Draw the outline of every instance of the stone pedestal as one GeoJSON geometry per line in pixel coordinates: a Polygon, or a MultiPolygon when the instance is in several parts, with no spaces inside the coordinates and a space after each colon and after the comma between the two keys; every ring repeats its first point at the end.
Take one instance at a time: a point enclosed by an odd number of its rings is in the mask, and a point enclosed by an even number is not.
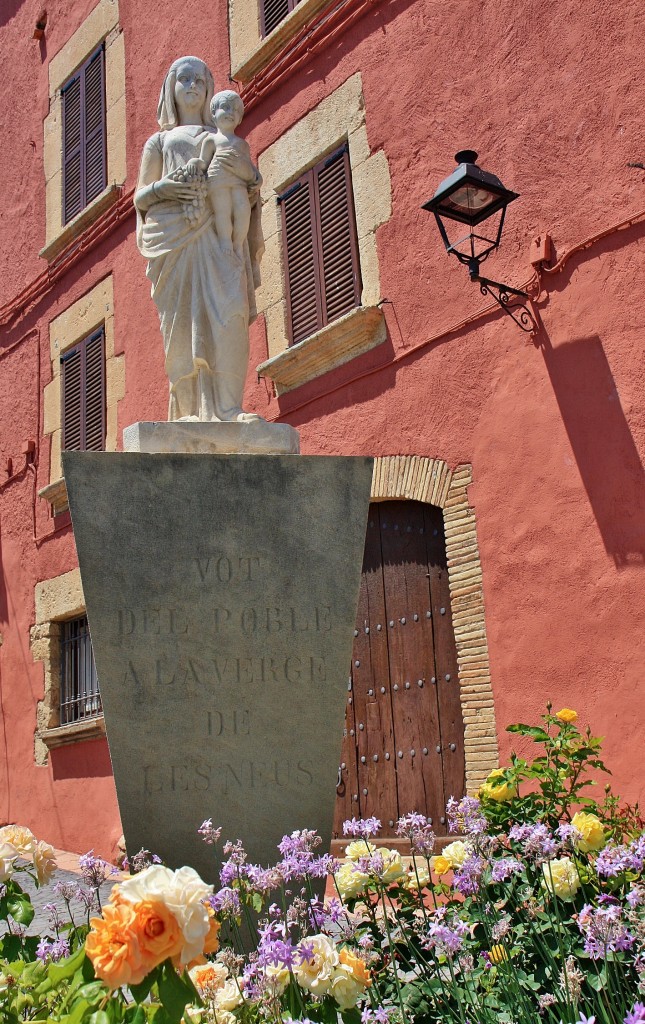
{"type": "Polygon", "coordinates": [[[234,454],[275,454],[282,455],[299,453],[299,432],[288,424],[272,423],[262,420],[245,422],[206,422],[164,421],[136,422],[123,430],[123,446],[125,452],[151,453],[234,454]]]}
{"type": "Polygon", "coordinates": [[[158,853],[172,868],[188,863],[214,881],[218,862],[195,832],[206,817],[222,825],[224,837],[243,840],[253,862],[269,863],[277,856],[275,847],[283,834],[301,828],[318,828],[329,849],[373,463],[366,458],[65,452],[63,463],[121,816],[129,855],[144,847],[158,853]]]}

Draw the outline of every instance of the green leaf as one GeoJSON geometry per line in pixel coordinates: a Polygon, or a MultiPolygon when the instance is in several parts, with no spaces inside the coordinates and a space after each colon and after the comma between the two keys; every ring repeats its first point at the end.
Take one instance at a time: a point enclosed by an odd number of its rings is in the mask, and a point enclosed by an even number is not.
{"type": "Polygon", "coordinates": [[[0,953],[4,959],[11,961],[19,956],[22,950],[22,944],[20,939],[17,935],[7,934],[0,941],[0,953]]]}
{"type": "Polygon", "coordinates": [[[16,922],[27,927],[33,919],[35,911],[28,896],[22,896],[16,895],[7,899],[7,911],[16,922]]]}
{"type": "Polygon", "coordinates": [[[154,968],[138,985],[131,984],[129,988],[137,1004],[143,1003],[148,996],[159,974],[158,968],[154,968]]]}
{"type": "Polygon", "coordinates": [[[360,1024],[361,1019],[361,1015],[357,1008],[355,1007],[350,1009],[341,1011],[341,1017],[344,1024],[360,1024]]]}
{"type": "Polygon", "coordinates": [[[160,1000],[172,1024],[178,1024],[181,1020],[185,1007],[189,1002],[192,994],[176,972],[171,962],[167,960],[162,964],[158,985],[160,1000]]]}
{"type": "Polygon", "coordinates": [[[110,1024],[109,1017],[105,1010],[96,1010],[89,1018],[87,1024],[110,1024]]]}
{"type": "Polygon", "coordinates": [[[263,900],[261,894],[257,892],[253,892],[251,900],[253,909],[259,914],[262,910],[263,904],[263,900]]]}
{"type": "Polygon", "coordinates": [[[48,971],[52,982],[56,985],[63,981],[71,978],[82,965],[85,957],[85,951],[83,946],[77,952],[70,957],[57,963],[50,965],[48,971]]]}
{"type": "Polygon", "coordinates": [[[146,1015],[143,1007],[139,1006],[135,1007],[129,1007],[126,1012],[124,1019],[128,1024],[146,1024],[146,1015]]]}
{"type": "Polygon", "coordinates": [[[537,742],[546,742],[549,740],[549,736],[542,727],[532,726],[521,723],[518,723],[507,726],[506,731],[531,737],[537,742]]]}

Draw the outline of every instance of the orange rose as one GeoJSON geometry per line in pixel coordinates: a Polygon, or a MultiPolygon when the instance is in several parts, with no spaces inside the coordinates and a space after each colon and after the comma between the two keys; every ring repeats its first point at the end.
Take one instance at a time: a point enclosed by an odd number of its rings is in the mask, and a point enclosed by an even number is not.
{"type": "Polygon", "coordinates": [[[135,927],[141,953],[149,971],[168,958],[178,957],[183,946],[183,937],[177,921],[166,905],[156,900],[145,900],[133,905],[136,919],[135,927]]]}
{"type": "Polygon", "coordinates": [[[148,963],[143,962],[138,940],[136,915],[132,905],[124,904],[117,906],[107,904],[104,909],[102,917],[92,918],[90,922],[92,928],[87,937],[85,947],[88,956],[92,962],[97,976],[112,989],[127,985],[140,983],[149,971],[148,963]]]}
{"type": "Polygon", "coordinates": [[[209,918],[209,931],[207,934],[204,945],[204,954],[210,954],[215,953],[219,948],[219,935],[221,924],[215,917],[212,909],[207,907],[209,918]]]}
{"type": "Polygon", "coordinates": [[[578,717],[577,711],[565,707],[556,713],[555,717],[559,720],[564,723],[572,723],[576,721],[578,717]]]}
{"type": "Polygon", "coordinates": [[[339,961],[348,967],[352,974],[355,980],[365,987],[369,987],[372,983],[369,971],[364,960],[359,957],[346,948],[339,950],[339,961]]]}

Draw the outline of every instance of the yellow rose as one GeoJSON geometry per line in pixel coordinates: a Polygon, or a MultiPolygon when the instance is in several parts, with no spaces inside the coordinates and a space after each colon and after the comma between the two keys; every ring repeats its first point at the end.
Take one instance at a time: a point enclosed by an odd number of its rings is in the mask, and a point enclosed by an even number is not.
{"type": "Polygon", "coordinates": [[[568,708],[564,708],[557,712],[555,716],[559,720],[564,723],[572,723],[576,721],[578,717],[578,715],[576,711],[568,708]]]}
{"type": "Polygon", "coordinates": [[[369,987],[372,983],[369,971],[364,960],[347,948],[342,948],[339,953],[339,962],[343,965],[351,972],[357,982],[365,987],[369,987]]]}
{"type": "Polygon", "coordinates": [[[354,1007],[360,998],[364,995],[365,987],[357,980],[349,967],[341,964],[335,970],[331,979],[329,993],[334,999],[341,1010],[348,1010],[354,1007]]]}
{"type": "Polygon", "coordinates": [[[335,882],[340,895],[343,900],[350,898],[357,895],[362,892],[369,881],[368,875],[358,870],[352,861],[343,864],[335,875],[335,882]]]}
{"type": "Polygon", "coordinates": [[[569,856],[558,859],[554,859],[544,863],[542,867],[545,885],[549,892],[556,895],[567,902],[574,899],[576,893],[580,886],[580,879],[576,868],[569,856]]]}
{"type": "Polygon", "coordinates": [[[380,877],[383,882],[388,883],[400,878],[405,872],[403,866],[400,853],[393,849],[380,851],[383,858],[383,871],[380,877]]]}
{"type": "Polygon", "coordinates": [[[503,945],[499,944],[495,944],[489,952],[489,959],[492,964],[499,964],[508,959],[506,951],[503,945]]]}
{"type": "Polygon", "coordinates": [[[441,855],[437,855],[430,859],[430,865],[433,872],[440,877],[448,873],[452,868],[451,862],[445,857],[441,855]]]}
{"type": "Polygon", "coordinates": [[[312,957],[303,961],[293,968],[294,975],[299,985],[317,997],[321,997],[329,993],[334,973],[339,963],[338,953],[334,944],[324,934],[318,934],[306,939],[306,946],[312,950],[312,957]]]}
{"type": "Polygon", "coordinates": [[[517,788],[513,784],[506,781],[504,777],[504,769],[499,768],[492,771],[489,775],[486,781],[480,788],[479,793],[480,797],[484,797],[497,802],[506,802],[511,800],[517,796],[517,788]],[[495,782],[498,778],[502,781],[495,782]]]}
{"type": "Polygon", "coordinates": [[[358,839],[348,844],[345,851],[345,856],[351,860],[355,861],[362,857],[369,856],[374,853],[376,849],[375,845],[364,839],[358,839]]]}
{"type": "Polygon", "coordinates": [[[227,969],[223,964],[215,962],[197,966],[189,970],[189,974],[202,999],[212,999],[217,991],[224,986],[227,976],[227,969]]]}
{"type": "Polygon", "coordinates": [[[40,886],[47,884],[51,879],[57,869],[57,863],[54,848],[49,844],[41,840],[35,844],[33,851],[33,861],[36,872],[40,886]]]}
{"type": "Polygon", "coordinates": [[[445,846],[442,852],[442,856],[449,861],[453,868],[461,866],[469,856],[469,852],[467,847],[463,841],[457,840],[445,846]]]}
{"type": "Polygon", "coordinates": [[[572,819],[572,825],[582,834],[582,838],[576,843],[578,849],[582,852],[598,851],[606,845],[607,839],[602,823],[597,816],[591,813],[581,812],[577,812],[572,819]]]}
{"type": "Polygon", "coordinates": [[[232,1011],[243,1003],[243,997],[241,991],[241,984],[239,979],[229,978],[216,992],[213,1001],[215,1005],[216,1011],[232,1011]]]}

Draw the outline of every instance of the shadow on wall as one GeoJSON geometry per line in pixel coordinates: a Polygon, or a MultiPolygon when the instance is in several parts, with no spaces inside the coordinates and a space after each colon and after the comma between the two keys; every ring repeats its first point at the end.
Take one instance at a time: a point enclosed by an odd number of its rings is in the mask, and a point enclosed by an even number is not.
{"type": "Polygon", "coordinates": [[[58,781],[69,779],[76,779],[109,777],[113,774],[108,745],[105,739],[99,739],[60,747],[50,751],[50,758],[53,780],[58,781]]]}
{"type": "Polygon", "coordinates": [[[542,329],[540,339],[546,366],[573,451],[606,551],[612,556],[618,568],[645,564],[645,472],[620,403],[620,398],[600,339],[597,335],[573,340],[553,348],[547,335],[542,329]]]}

